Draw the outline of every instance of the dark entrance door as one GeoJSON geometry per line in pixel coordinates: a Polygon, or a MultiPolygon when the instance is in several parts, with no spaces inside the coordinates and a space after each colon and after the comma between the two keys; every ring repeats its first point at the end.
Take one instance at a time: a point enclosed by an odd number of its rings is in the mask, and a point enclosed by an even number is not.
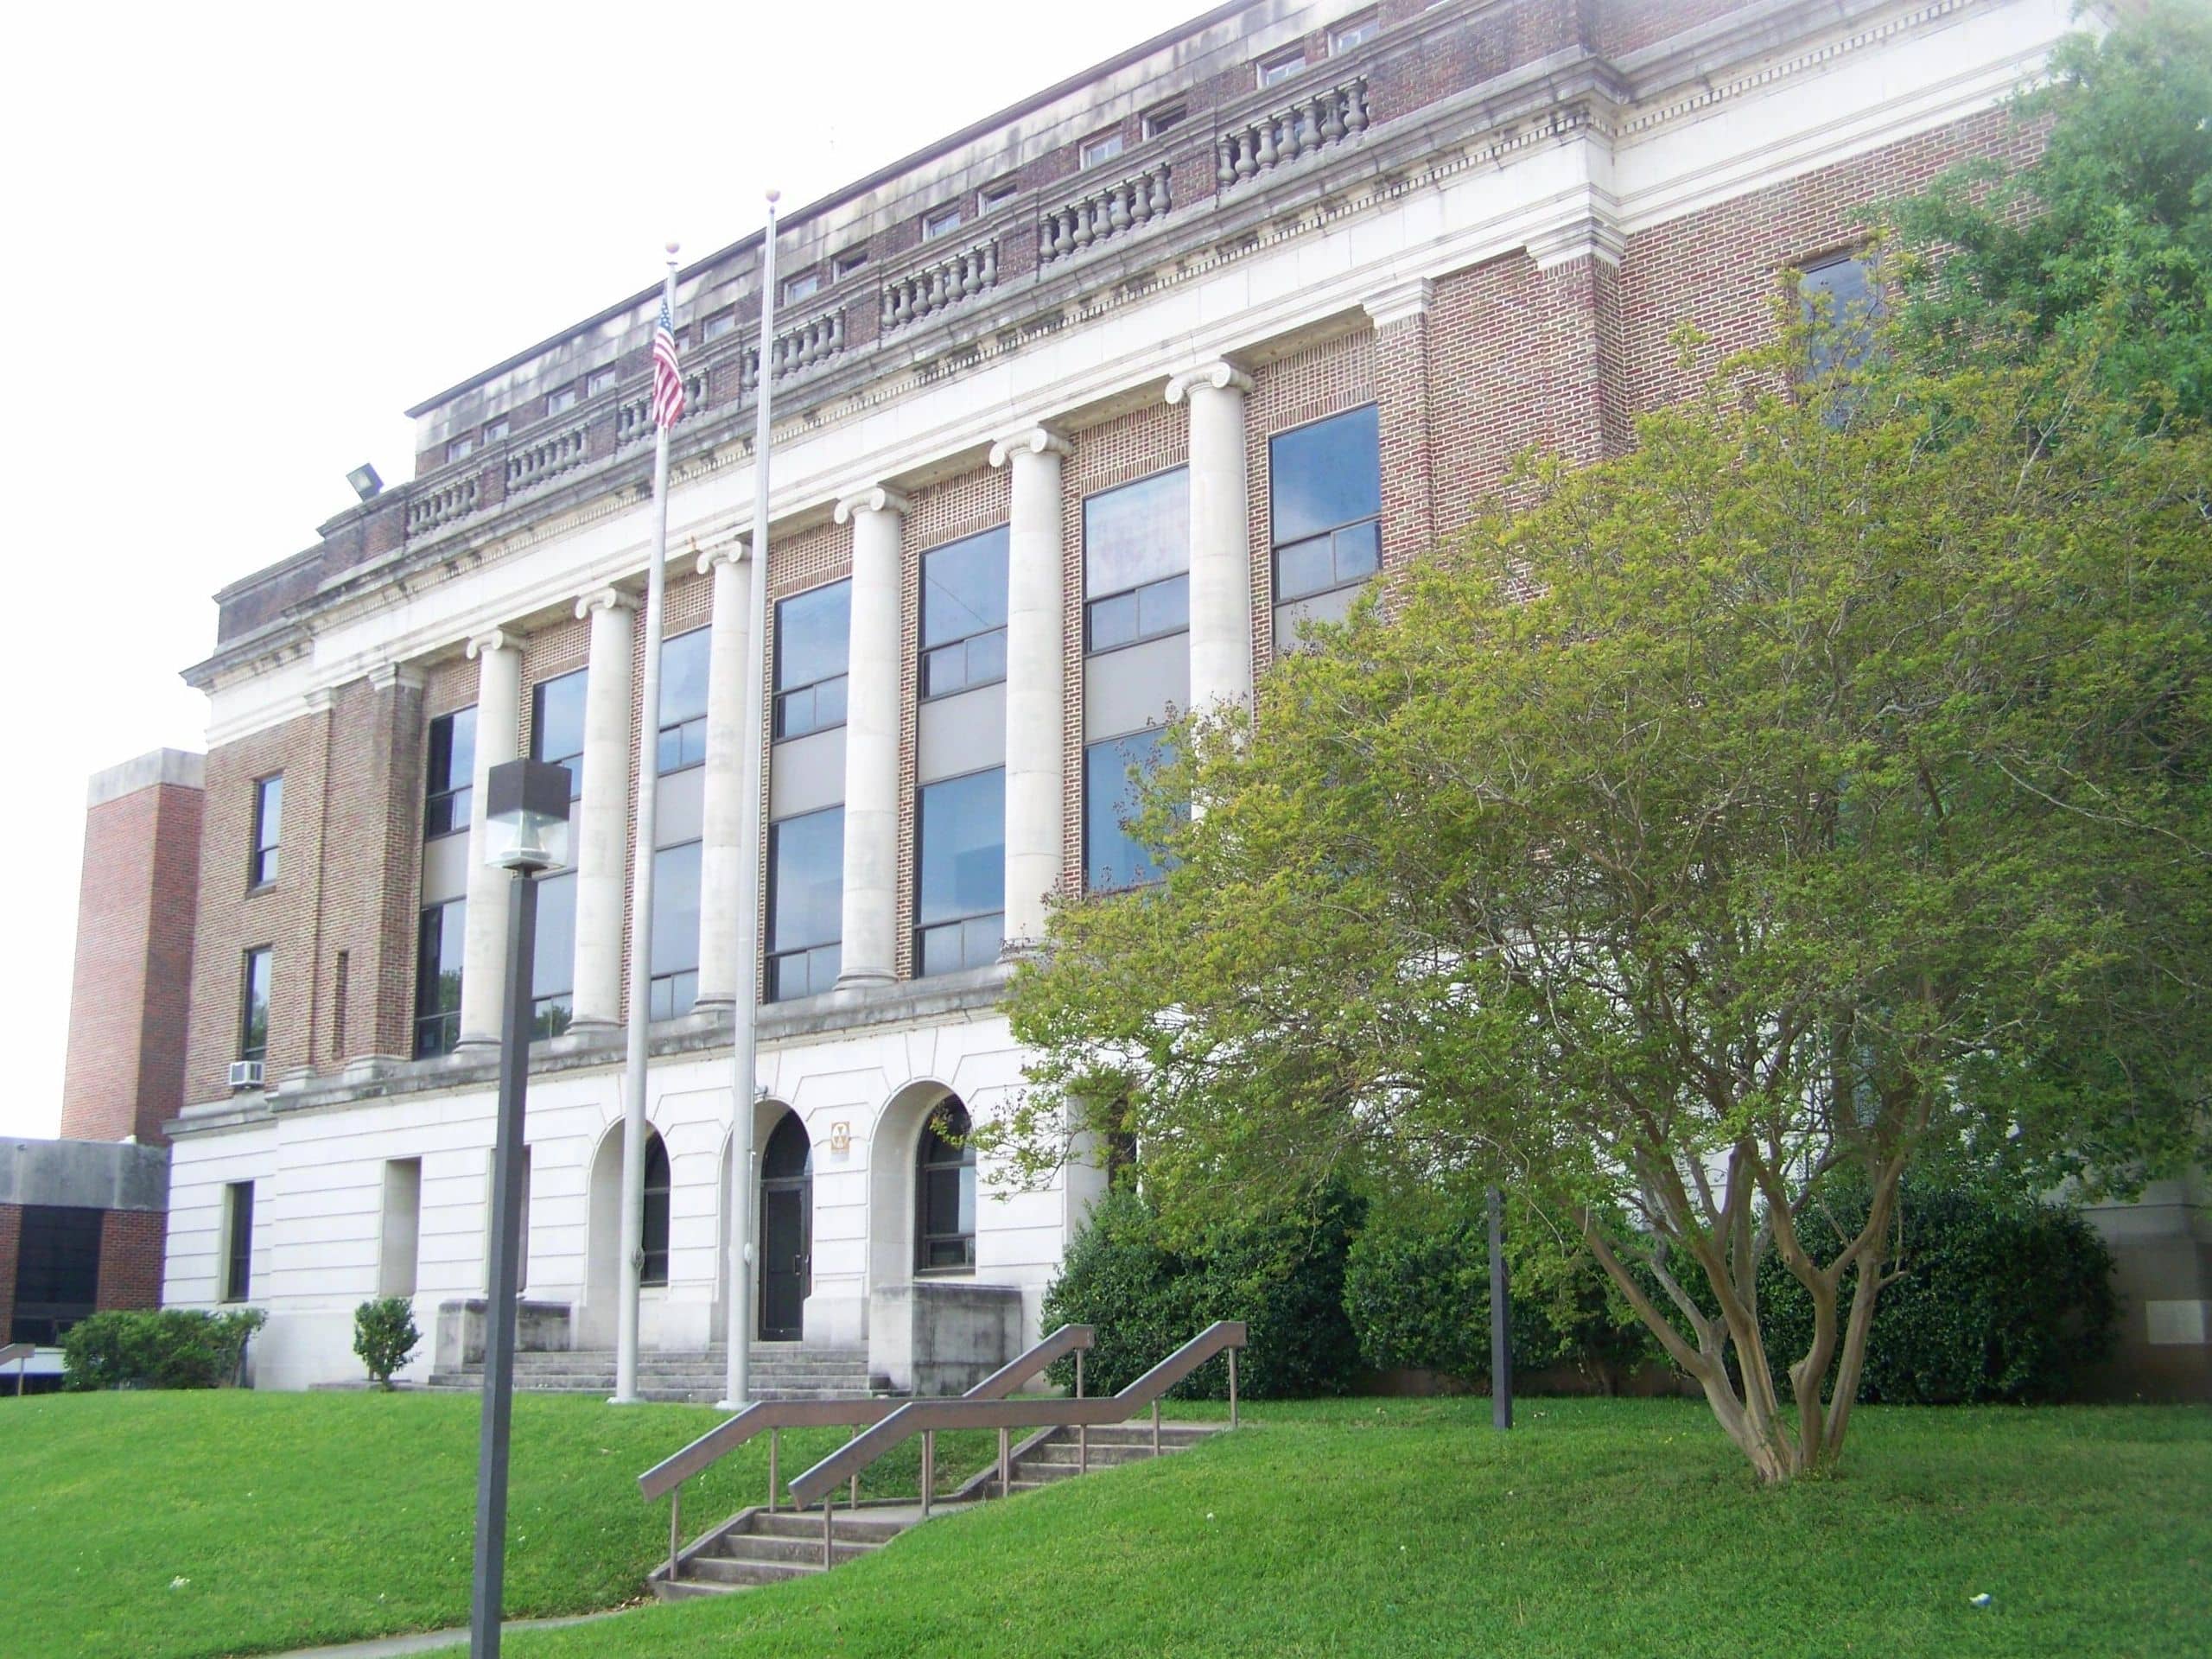
{"type": "Polygon", "coordinates": [[[803,1306],[810,1285],[810,1144],[796,1114],[785,1113],[772,1134],[763,1154],[760,1198],[761,1275],[758,1338],[766,1341],[793,1341],[803,1336],[803,1306]]]}

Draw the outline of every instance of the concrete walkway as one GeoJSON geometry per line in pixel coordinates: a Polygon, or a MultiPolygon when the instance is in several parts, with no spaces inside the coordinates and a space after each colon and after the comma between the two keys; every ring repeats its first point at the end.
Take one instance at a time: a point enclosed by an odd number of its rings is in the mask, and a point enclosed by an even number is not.
{"type": "MultiPolygon", "coordinates": [[[[397,1659],[403,1656],[435,1653],[467,1646],[471,1633],[466,1627],[295,1650],[273,1656],[268,1659],[397,1659]]],[[[624,1608],[577,1616],[506,1621],[502,1627],[503,1635],[521,1631],[556,1629],[612,1618],[630,1609],[624,1608]]]]}

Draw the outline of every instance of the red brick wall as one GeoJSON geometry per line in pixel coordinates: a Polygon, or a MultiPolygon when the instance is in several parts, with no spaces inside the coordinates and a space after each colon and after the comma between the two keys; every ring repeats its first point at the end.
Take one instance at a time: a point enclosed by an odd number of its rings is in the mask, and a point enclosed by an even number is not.
{"type": "Polygon", "coordinates": [[[109,1211],[103,1213],[96,1309],[151,1309],[161,1305],[167,1214],[160,1211],[109,1211]]]}

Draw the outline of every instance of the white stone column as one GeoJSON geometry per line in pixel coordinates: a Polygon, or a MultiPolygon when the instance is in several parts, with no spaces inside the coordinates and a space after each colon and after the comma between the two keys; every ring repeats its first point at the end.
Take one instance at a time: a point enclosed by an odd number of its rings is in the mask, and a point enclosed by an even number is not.
{"type": "Polygon", "coordinates": [[[470,639],[466,652],[480,666],[471,822],[459,1043],[463,1046],[498,1045],[504,1006],[505,958],[511,876],[506,871],[491,868],[485,862],[489,772],[493,766],[518,758],[522,651],[502,630],[494,629],[470,639]]]}
{"type": "Polygon", "coordinates": [[[899,618],[900,556],[907,498],[893,489],[875,486],[837,502],[835,519],[853,524],[846,748],[841,988],[889,983],[895,976],[900,638],[899,618]]]}
{"type": "Polygon", "coordinates": [[[572,1002],[574,1027],[609,1029],[620,1022],[623,975],[624,901],[628,849],[628,793],[632,762],[631,718],[634,598],[610,587],[586,594],[576,602],[575,615],[591,623],[581,783],[575,835],[575,950],[572,1002]]]}
{"type": "Polygon", "coordinates": [[[1062,462],[1071,451],[1065,439],[1039,425],[1001,442],[989,453],[992,466],[1010,466],[1005,729],[1005,950],[1009,956],[1033,947],[1045,937],[1047,894],[1058,886],[1063,874],[1065,663],[1062,462]]]}
{"type": "Polygon", "coordinates": [[[1217,361],[1170,378],[1166,392],[1168,404],[1187,401],[1189,407],[1190,620],[1191,704],[1196,711],[1231,703],[1249,706],[1252,691],[1251,595],[1245,398],[1253,387],[1250,378],[1230,363],[1217,361]]]}
{"type": "Polygon", "coordinates": [[[734,1007],[738,980],[738,908],[747,849],[741,847],[745,746],[760,742],[760,734],[744,730],[745,674],[753,565],[746,547],[734,543],[701,556],[697,569],[712,575],[711,627],[705,760],[697,1007],[734,1007]]]}

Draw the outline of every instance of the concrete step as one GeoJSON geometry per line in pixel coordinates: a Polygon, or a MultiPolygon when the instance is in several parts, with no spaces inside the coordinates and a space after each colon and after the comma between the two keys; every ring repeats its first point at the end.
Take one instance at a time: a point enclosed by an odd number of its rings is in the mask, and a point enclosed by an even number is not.
{"type": "MultiPolygon", "coordinates": [[[[786,1536],[747,1532],[725,1533],[711,1550],[692,1558],[692,1561],[721,1560],[744,1562],[808,1562],[818,1567],[821,1562],[822,1547],[818,1522],[810,1536],[786,1536]]],[[[846,1541],[833,1538],[834,1558],[841,1563],[880,1549],[883,1541],[846,1541]]]]}
{"type": "MultiPolygon", "coordinates": [[[[833,1515],[833,1538],[839,1541],[874,1544],[882,1544],[900,1535],[912,1522],[905,1519],[871,1517],[866,1513],[839,1510],[833,1515]]],[[[772,1514],[755,1510],[748,1529],[753,1535],[810,1539],[818,1549],[821,1533],[820,1511],[803,1512],[779,1510],[772,1514]]]]}
{"type": "MultiPolygon", "coordinates": [[[[1148,1438],[1141,1446],[1105,1443],[1092,1440],[1088,1447],[1087,1464],[1090,1468],[1107,1467],[1149,1459],[1154,1455],[1148,1438]]],[[[1031,1452],[1020,1460],[1024,1465],[1062,1465],[1077,1470],[1084,1460],[1072,1436],[1065,1441],[1052,1440],[1031,1452]]],[[[1162,1438],[1162,1452],[1182,1449],[1186,1442],[1162,1438]]]]}
{"type": "Polygon", "coordinates": [[[679,1583],[720,1588],[759,1586],[817,1573],[823,1571],[817,1549],[815,1560],[809,1561],[741,1560],[713,1556],[695,1556],[683,1564],[683,1575],[679,1583]]]}

